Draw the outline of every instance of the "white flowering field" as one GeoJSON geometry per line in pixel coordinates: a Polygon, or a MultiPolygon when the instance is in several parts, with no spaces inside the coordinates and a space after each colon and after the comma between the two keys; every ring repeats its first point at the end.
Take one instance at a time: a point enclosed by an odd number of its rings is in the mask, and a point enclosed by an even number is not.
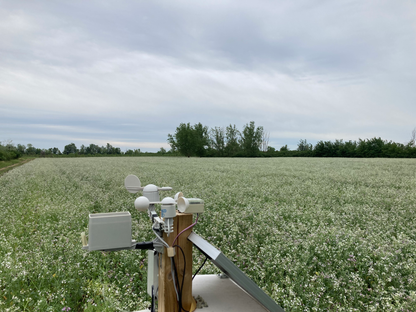
{"type": "MultiPolygon", "coordinates": [[[[128,193],[122,185],[127,174],[137,174],[144,185],[151,183],[161,186],[172,186],[174,190],[164,194],[171,197],[179,190],[187,197],[198,197],[206,200],[205,212],[200,218],[195,230],[223,252],[287,311],[416,311],[416,161],[409,159],[330,159],[302,158],[244,159],[160,158],[104,158],[38,159],[5,174],[0,179],[0,311],[130,311],[144,308],[150,303],[146,292],[146,251],[122,251],[105,254],[100,252],[87,253],[81,249],[80,232],[88,230],[88,213],[99,212],[130,211],[134,219],[133,238],[140,241],[153,239],[148,216],[135,211],[133,204],[136,195],[128,193]]],[[[202,273],[218,273],[217,269],[207,261],[202,273]]],[[[195,250],[194,269],[205,259],[195,250]]]]}

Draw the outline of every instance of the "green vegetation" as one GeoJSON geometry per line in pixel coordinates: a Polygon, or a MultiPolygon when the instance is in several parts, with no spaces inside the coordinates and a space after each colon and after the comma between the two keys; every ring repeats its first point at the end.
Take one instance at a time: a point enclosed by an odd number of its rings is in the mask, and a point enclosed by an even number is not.
{"type": "MultiPolygon", "coordinates": [[[[123,186],[125,176],[136,173],[144,184],[169,185],[174,190],[163,195],[170,196],[181,190],[185,196],[203,198],[206,204],[205,212],[194,229],[224,253],[287,311],[416,311],[416,220],[415,216],[416,202],[416,162],[407,159],[271,158],[252,159],[151,157],[136,158],[39,158],[0,176],[0,311],[59,311],[69,308],[73,311],[129,311],[144,309],[150,303],[146,291],[146,255],[145,251],[95,252],[87,253],[81,249],[80,232],[87,231],[88,213],[130,211],[133,218],[133,238],[140,241],[153,239],[147,214],[136,212],[133,204],[137,195],[128,193],[123,186]]],[[[218,273],[217,268],[208,261],[201,274],[218,273]]],[[[203,263],[204,257],[195,250],[194,269],[203,263]]]]}
{"type": "Polygon", "coordinates": [[[416,157],[416,148],[412,141],[407,144],[406,145],[389,141],[385,141],[380,138],[371,138],[373,139],[364,140],[343,142],[342,140],[336,140],[335,142],[327,141],[319,141],[312,149],[312,145],[308,146],[306,140],[300,141],[298,150],[302,156],[323,157],[348,157],[371,158],[383,157],[384,158],[405,158],[416,157]]]}
{"type": "Polygon", "coordinates": [[[0,143],[0,158],[2,154],[2,150],[13,150],[19,157],[23,156],[34,157],[110,157],[117,156],[115,157],[124,156],[151,156],[172,155],[172,152],[167,152],[163,147],[157,153],[147,152],[141,152],[140,149],[129,150],[122,152],[119,147],[114,147],[109,143],[105,146],[100,146],[93,144],[86,146],[83,145],[78,149],[74,142],[65,146],[62,153],[57,147],[46,149],[35,148],[32,144],[28,144],[27,146],[19,144],[16,147],[10,142],[3,146],[0,143]]]}
{"type": "Polygon", "coordinates": [[[0,161],[0,169],[1,169],[15,165],[20,163],[24,160],[20,159],[11,159],[13,160],[4,161],[0,161]]]}
{"type": "Polygon", "coordinates": [[[220,156],[218,157],[228,156],[253,157],[260,156],[260,147],[262,143],[263,135],[263,127],[256,127],[253,121],[243,127],[243,131],[239,132],[235,125],[230,125],[225,129],[216,127],[208,131],[208,127],[204,126],[200,123],[193,126],[182,123],[177,127],[174,135],[168,134],[168,143],[170,144],[172,153],[178,153],[188,157],[193,156],[197,156],[201,157],[206,156],[220,156]]]}
{"type": "Polygon", "coordinates": [[[211,129],[199,123],[194,126],[182,123],[176,130],[174,135],[168,134],[168,142],[171,146],[171,150],[167,154],[190,156],[227,157],[338,157],[361,158],[416,158],[416,128],[412,133],[412,139],[406,144],[397,143],[390,141],[386,141],[379,138],[374,138],[365,140],[351,141],[336,140],[335,142],[327,141],[318,141],[315,146],[302,139],[298,142],[298,148],[291,152],[286,145],[277,150],[269,145],[269,133],[264,131],[263,127],[256,127],[253,121],[248,124],[246,124],[241,132],[237,129],[235,125],[229,125],[226,129],[219,127],[215,127],[211,129]]]}
{"type": "Polygon", "coordinates": [[[0,176],[11,170],[28,162],[29,161],[34,159],[35,158],[31,157],[24,156],[24,157],[7,161],[0,161],[0,176]]]}
{"type": "Polygon", "coordinates": [[[6,144],[0,145],[0,161],[13,159],[24,155],[42,157],[93,157],[124,156],[166,156],[229,157],[337,157],[360,158],[416,158],[416,127],[413,131],[411,140],[406,144],[397,143],[376,138],[354,141],[335,140],[335,142],[329,141],[318,141],[314,147],[304,139],[299,140],[297,149],[292,151],[285,145],[278,150],[273,147],[269,146],[269,133],[260,126],[256,127],[253,121],[243,127],[242,131],[238,130],[235,125],[230,125],[225,128],[221,127],[208,128],[200,123],[193,125],[182,123],[177,127],[174,134],[168,134],[168,139],[171,149],[167,152],[162,146],[157,153],[147,152],[141,153],[140,149],[128,150],[123,153],[119,147],[113,147],[109,142],[105,147],[92,144],[88,146],[83,145],[78,149],[74,142],[65,146],[62,153],[57,147],[46,149],[35,148],[32,144],[24,145],[18,144],[16,148],[10,141],[6,144]]]}
{"type": "Polygon", "coordinates": [[[181,154],[188,157],[193,156],[197,156],[201,157],[206,155],[206,151],[208,147],[209,142],[208,133],[208,128],[199,123],[193,126],[188,123],[187,124],[181,123],[177,128],[174,135],[168,134],[168,141],[171,146],[173,152],[177,151],[181,154]]]}
{"type": "Polygon", "coordinates": [[[0,145],[0,161],[9,161],[14,159],[18,159],[22,154],[20,150],[13,145],[11,141],[1,144],[0,145]]]}

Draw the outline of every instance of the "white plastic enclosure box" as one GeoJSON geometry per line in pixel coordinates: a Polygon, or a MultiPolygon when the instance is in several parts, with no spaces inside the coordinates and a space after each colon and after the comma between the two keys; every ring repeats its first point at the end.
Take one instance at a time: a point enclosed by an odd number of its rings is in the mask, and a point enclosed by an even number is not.
{"type": "Polygon", "coordinates": [[[89,224],[88,247],[88,251],[99,250],[106,250],[128,248],[132,247],[131,220],[131,214],[128,212],[115,212],[113,213],[105,213],[89,214],[89,224]]]}

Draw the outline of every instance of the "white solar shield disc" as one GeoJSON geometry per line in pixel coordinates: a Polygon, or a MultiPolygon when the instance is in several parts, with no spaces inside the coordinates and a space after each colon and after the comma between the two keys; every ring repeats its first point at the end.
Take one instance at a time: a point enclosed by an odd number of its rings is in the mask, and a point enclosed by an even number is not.
{"type": "Polygon", "coordinates": [[[128,192],[132,193],[136,193],[141,190],[142,190],[141,185],[141,183],[138,177],[134,175],[129,175],[125,178],[124,185],[128,192]]]}

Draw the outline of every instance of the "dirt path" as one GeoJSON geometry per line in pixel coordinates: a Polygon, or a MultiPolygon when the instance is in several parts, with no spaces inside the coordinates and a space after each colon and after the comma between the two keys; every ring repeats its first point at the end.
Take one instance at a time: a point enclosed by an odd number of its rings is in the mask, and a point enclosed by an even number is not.
{"type": "Polygon", "coordinates": [[[8,171],[8,169],[11,169],[13,167],[22,165],[28,162],[34,160],[32,159],[27,159],[23,161],[9,166],[2,168],[0,168],[0,173],[2,173],[4,171],[8,171]]]}

